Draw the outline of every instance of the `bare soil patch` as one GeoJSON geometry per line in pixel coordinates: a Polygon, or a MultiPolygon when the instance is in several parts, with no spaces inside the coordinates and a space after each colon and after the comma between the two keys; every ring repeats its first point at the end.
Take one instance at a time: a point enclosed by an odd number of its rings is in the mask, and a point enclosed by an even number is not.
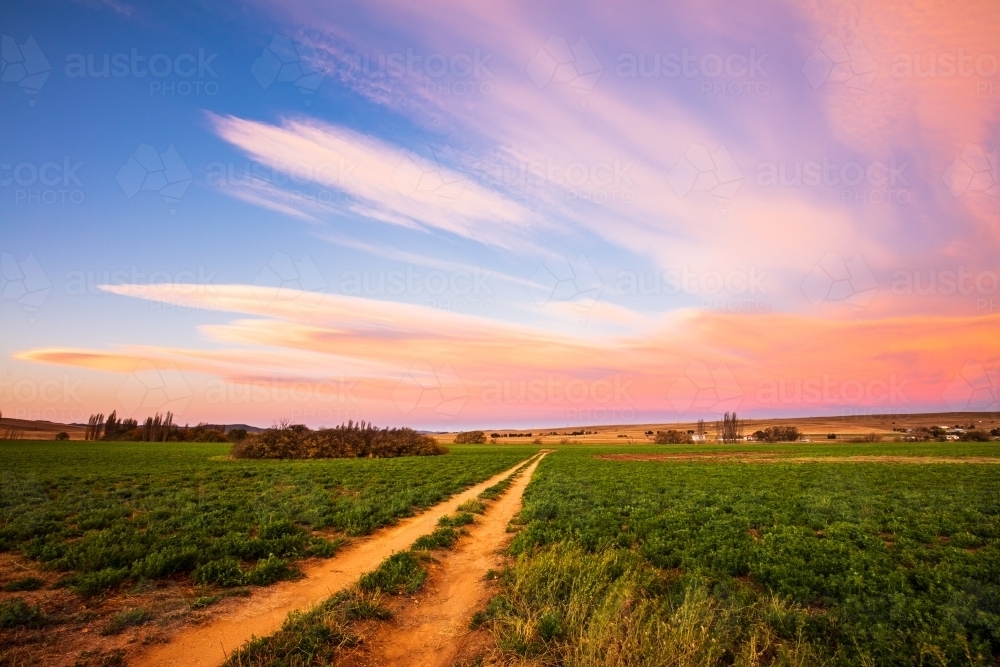
{"type": "Polygon", "coordinates": [[[406,667],[447,667],[473,661],[492,647],[492,637],[485,631],[470,630],[470,623],[475,612],[485,607],[491,594],[485,574],[502,566],[500,551],[511,538],[506,528],[520,508],[523,493],[541,456],[514,481],[507,491],[471,526],[452,551],[443,553],[430,567],[427,581],[415,596],[397,598],[388,605],[393,613],[392,620],[355,628],[362,640],[361,645],[337,663],[343,667],[372,667],[386,665],[406,667]]]}
{"type": "Polygon", "coordinates": [[[186,625],[200,623],[237,605],[235,598],[221,598],[215,604],[200,609],[191,607],[196,599],[220,593],[216,590],[196,589],[187,582],[173,581],[157,581],[144,588],[91,598],[83,598],[64,588],[53,588],[63,574],[39,568],[36,563],[14,553],[2,553],[0,557],[0,589],[31,578],[39,581],[34,590],[0,591],[0,603],[20,599],[30,607],[39,607],[41,620],[26,627],[0,629],[0,665],[43,665],[57,667],[110,667],[126,664],[129,657],[143,647],[163,641],[165,637],[186,625]],[[141,622],[115,627],[115,619],[140,609],[144,611],[141,622]]]}
{"type": "Polygon", "coordinates": [[[301,580],[280,583],[255,591],[252,597],[198,624],[188,624],[170,637],[164,635],[162,644],[149,646],[139,650],[130,664],[163,667],[199,667],[216,666],[253,636],[266,636],[278,630],[290,611],[309,608],[355,582],[364,573],[374,569],[387,557],[397,551],[405,550],[419,537],[432,531],[440,517],[454,512],[461,503],[474,498],[482,491],[505,478],[523,464],[518,465],[462,492],[424,512],[377,531],[368,537],[355,540],[342,548],[334,558],[310,564],[300,563],[304,576],[301,580]]]}

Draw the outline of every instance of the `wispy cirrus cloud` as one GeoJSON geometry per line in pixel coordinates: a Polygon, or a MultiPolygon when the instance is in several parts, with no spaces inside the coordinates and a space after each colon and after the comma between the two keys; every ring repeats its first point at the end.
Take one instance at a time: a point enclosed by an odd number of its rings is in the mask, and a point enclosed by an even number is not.
{"type": "MultiPolygon", "coordinates": [[[[519,203],[472,180],[453,165],[443,163],[439,155],[420,149],[406,150],[376,138],[342,127],[307,119],[286,119],[280,125],[211,114],[208,118],[217,134],[258,162],[269,165],[274,169],[346,194],[346,200],[335,208],[381,222],[427,231],[445,232],[476,241],[505,248],[525,248],[533,245],[532,238],[537,232],[554,226],[519,203]]],[[[274,206],[295,208],[304,216],[313,217],[307,209],[296,206],[293,198],[275,191],[272,187],[255,187],[243,196],[273,202],[274,206]]]]}

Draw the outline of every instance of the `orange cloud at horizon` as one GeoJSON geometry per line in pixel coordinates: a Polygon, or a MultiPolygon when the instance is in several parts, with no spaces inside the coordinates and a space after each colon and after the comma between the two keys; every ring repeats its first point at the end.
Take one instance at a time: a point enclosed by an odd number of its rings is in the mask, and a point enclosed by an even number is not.
{"type": "MultiPolygon", "coordinates": [[[[248,285],[178,286],[172,289],[126,286],[107,288],[120,294],[166,302],[191,299],[192,290],[211,290],[213,303],[224,310],[258,316],[200,329],[215,349],[190,349],[159,346],[125,347],[115,350],[33,349],[15,355],[21,360],[128,374],[139,361],[213,379],[209,386],[283,382],[317,386],[334,378],[351,383],[350,398],[366,418],[395,423],[585,423],[596,416],[661,415],[665,419],[695,418],[728,409],[759,415],[826,413],[853,411],[906,412],[929,409],[988,408],[996,402],[996,369],[1000,356],[996,340],[1000,314],[975,317],[898,317],[834,321],[795,314],[724,314],[705,311],[678,311],[625,335],[589,337],[392,302],[344,296],[312,294],[313,306],[305,311],[292,305],[305,294],[282,289],[280,299],[261,300],[259,289],[248,285]]],[[[248,406],[245,421],[279,418],[285,405],[248,406]]],[[[192,402],[206,412],[212,410],[212,397],[195,395],[192,402]]]]}

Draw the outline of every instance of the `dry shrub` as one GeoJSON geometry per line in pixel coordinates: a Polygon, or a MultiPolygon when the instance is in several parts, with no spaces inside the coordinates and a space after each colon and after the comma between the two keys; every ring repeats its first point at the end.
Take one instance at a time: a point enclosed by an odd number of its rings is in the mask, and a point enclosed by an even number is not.
{"type": "Polygon", "coordinates": [[[334,428],[312,430],[301,424],[292,425],[284,423],[242,440],[234,445],[232,451],[233,458],[288,459],[335,458],[386,458],[404,456],[444,455],[448,450],[439,445],[435,439],[409,428],[379,428],[363,421],[356,424],[350,421],[334,428]]]}

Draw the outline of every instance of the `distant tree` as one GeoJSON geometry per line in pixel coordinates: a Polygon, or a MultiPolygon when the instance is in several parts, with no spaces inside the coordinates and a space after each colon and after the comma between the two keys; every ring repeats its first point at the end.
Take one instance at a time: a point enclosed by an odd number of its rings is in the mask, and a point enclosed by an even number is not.
{"type": "Polygon", "coordinates": [[[60,441],[65,441],[70,439],[69,433],[65,432],[60,432],[55,436],[55,440],[60,441]]]}
{"type": "Polygon", "coordinates": [[[743,424],[737,417],[737,413],[725,412],[723,420],[716,422],[716,426],[717,438],[724,443],[734,443],[743,439],[743,424]]]}
{"type": "Polygon", "coordinates": [[[672,429],[665,431],[658,431],[654,439],[655,444],[688,444],[693,442],[693,440],[689,434],[672,429]]]}
{"type": "Polygon", "coordinates": [[[975,430],[970,430],[960,436],[959,440],[963,441],[982,442],[990,441],[991,437],[990,433],[989,433],[984,430],[973,429],[975,430]]]}
{"type": "Polygon", "coordinates": [[[247,435],[247,429],[237,428],[239,429],[232,429],[226,434],[229,441],[234,443],[241,442],[246,439],[247,435]]]}
{"type": "Polygon", "coordinates": [[[460,432],[456,435],[455,440],[454,439],[455,444],[486,444],[486,436],[484,432],[477,430],[478,431],[460,432]]]}
{"type": "MultiPolygon", "coordinates": [[[[752,434],[755,440],[766,442],[795,442],[801,438],[801,434],[797,428],[793,426],[776,426],[756,431],[752,434]]],[[[835,439],[835,434],[828,434],[828,439],[832,435],[835,439]]]]}

